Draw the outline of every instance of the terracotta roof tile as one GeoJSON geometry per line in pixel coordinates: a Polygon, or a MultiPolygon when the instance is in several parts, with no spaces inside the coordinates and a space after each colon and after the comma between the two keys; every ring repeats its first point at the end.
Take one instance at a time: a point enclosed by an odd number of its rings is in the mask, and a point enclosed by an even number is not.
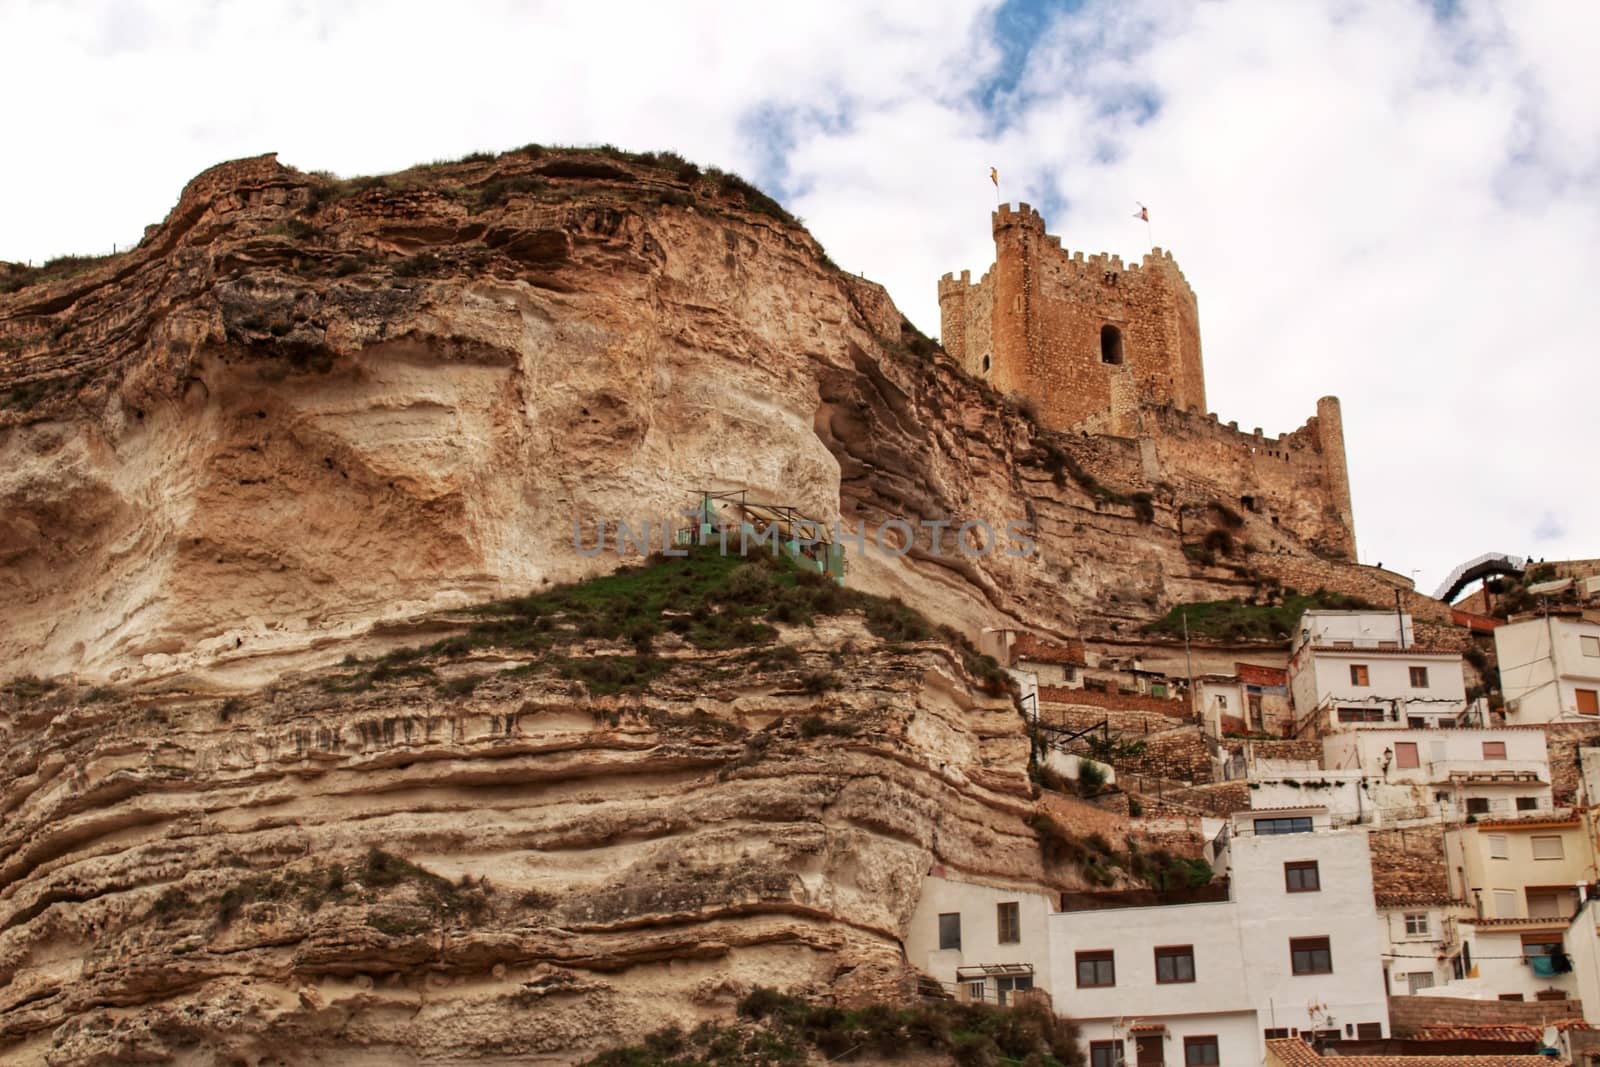
{"type": "Polygon", "coordinates": [[[1550,1060],[1539,1055],[1457,1055],[1433,1056],[1388,1055],[1324,1057],[1299,1038],[1269,1039],[1266,1043],[1270,1054],[1287,1067],[1548,1067],[1550,1060]]]}
{"type": "Polygon", "coordinates": [[[1455,650],[1414,646],[1403,649],[1399,648],[1353,647],[1334,645],[1317,644],[1310,646],[1313,652],[1366,656],[1370,655],[1387,656],[1449,656],[1460,660],[1461,654],[1455,650]]]}
{"type": "MultiPolygon", "coordinates": [[[[1513,1024],[1494,1025],[1469,1025],[1453,1026],[1437,1025],[1417,1027],[1411,1036],[1418,1040],[1476,1040],[1538,1042],[1542,1040],[1544,1026],[1513,1024]]],[[[1570,1029],[1588,1030],[1593,1028],[1580,1018],[1555,1021],[1550,1024],[1563,1032],[1570,1029]]]]}

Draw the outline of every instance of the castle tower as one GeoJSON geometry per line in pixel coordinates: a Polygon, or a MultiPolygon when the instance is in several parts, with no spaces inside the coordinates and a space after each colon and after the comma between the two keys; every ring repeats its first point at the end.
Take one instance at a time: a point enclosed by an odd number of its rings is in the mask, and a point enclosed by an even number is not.
{"type": "Polygon", "coordinates": [[[1026,204],[1003,206],[991,216],[997,255],[992,269],[974,286],[967,271],[958,280],[947,274],[939,283],[943,345],[972,374],[990,381],[998,391],[1023,395],[1034,404],[1044,425],[1056,430],[1079,429],[1133,436],[1140,405],[1164,405],[1205,410],[1205,399],[1196,298],[1170,255],[1156,249],[1139,264],[1126,265],[1116,256],[1070,254],[1046,231],[1043,218],[1026,204]]]}

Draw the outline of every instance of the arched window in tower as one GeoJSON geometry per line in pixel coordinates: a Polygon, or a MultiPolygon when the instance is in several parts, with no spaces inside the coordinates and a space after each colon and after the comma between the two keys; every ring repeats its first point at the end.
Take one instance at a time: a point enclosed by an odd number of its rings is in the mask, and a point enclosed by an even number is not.
{"type": "Polygon", "coordinates": [[[1122,338],[1120,331],[1116,326],[1107,324],[1102,327],[1100,337],[1102,363],[1120,366],[1124,362],[1122,338]]]}
{"type": "Polygon", "coordinates": [[[985,375],[990,371],[991,363],[991,359],[989,354],[985,353],[982,359],[982,371],[985,375]]]}

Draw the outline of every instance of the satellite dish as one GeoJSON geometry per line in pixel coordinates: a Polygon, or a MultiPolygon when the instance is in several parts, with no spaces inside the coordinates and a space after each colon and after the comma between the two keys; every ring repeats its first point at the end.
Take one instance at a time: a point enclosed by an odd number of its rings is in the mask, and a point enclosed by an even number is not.
{"type": "Polygon", "coordinates": [[[1552,1025],[1549,1025],[1544,1028],[1541,1040],[1544,1047],[1549,1048],[1557,1047],[1559,1041],[1560,1035],[1558,1028],[1552,1025]]]}

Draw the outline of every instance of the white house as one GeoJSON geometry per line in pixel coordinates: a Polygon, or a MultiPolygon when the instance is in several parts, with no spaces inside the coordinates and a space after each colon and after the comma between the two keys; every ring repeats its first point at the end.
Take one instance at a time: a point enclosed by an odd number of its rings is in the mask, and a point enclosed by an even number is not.
{"type": "Polygon", "coordinates": [[[1364,830],[1319,829],[1327,816],[1317,807],[1236,813],[1226,856],[1219,859],[1230,872],[1234,897],[1240,906],[1240,931],[1250,986],[1263,1036],[1289,1036],[1283,1030],[1338,1030],[1347,1037],[1388,1037],[1388,1019],[1367,835],[1364,830]],[[1308,818],[1314,830],[1303,829],[1308,818]]]}
{"type": "Polygon", "coordinates": [[[1456,652],[1416,647],[1410,615],[1377,612],[1313,611],[1304,614],[1293,640],[1287,678],[1298,722],[1315,716],[1322,730],[1330,731],[1354,725],[1386,723],[1402,726],[1429,727],[1454,724],[1469,708],[1461,656],[1456,652]]]}
{"type": "Polygon", "coordinates": [[[1237,814],[1215,848],[1216,863],[1230,871],[1229,899],[1183,904],[1056,911],[1048,919],[1055,1007],[1081,1023],[1093,1067],[1119,1064],[1259,1063],[1268,1038],[1297,1032],[1338,1030],[1341,1036],[1381,1037],[1387,1035],[1387,1011],[1367,840],[1363,831],[1329,829],[1326,809],[1310,806],[1237,814]]]}
{"type": "Polygon", "coordinates": [[[1498,665],[1508,722],[1526,724],[1600,716],[1600,624],[1575,616],[1547,616],[1518,620],[1494,630],[1498,665]]]}
{"type": "Polygon", "coordinates": [[[1444,899],[1419,899],[1378,908],[1379,936],[1384,948],[1384,968],[1390,995],[1418,994],[1464,976],[1460,959],[1462,942],[1460,920],[1471,915],[1471,909],[1444,899]]]}
{"type": "Polygon", "coordinates": [[[922,890],[904,942],[908,962],[964,998],[1006,1004],[1013,992],[1036,988],[1050,990],[1050,955],[1046,932],[1046,916],[1054,910],[1052,897],[1037,891],[947,878],[942,867],[937,867],[923,879],[922,890]]]}
{"type": "Polygon", "coordinates": [[[1329,794],[1335,808],[1349,808],[1347,776],[1353,772],[1361,777],[1357,802],[1368,815],[1362,822],[1391,822],[1405,818],[1439,818],[1449,822],[1485,816],[1504,818],[1551,813],[1553,800],[1546,739],[1543,731],[1530,727],[1435,729],[1401,728],[1393,725],[1352,728],[1325,736],[1322,779],[1344,787],[1329,794]]]}

